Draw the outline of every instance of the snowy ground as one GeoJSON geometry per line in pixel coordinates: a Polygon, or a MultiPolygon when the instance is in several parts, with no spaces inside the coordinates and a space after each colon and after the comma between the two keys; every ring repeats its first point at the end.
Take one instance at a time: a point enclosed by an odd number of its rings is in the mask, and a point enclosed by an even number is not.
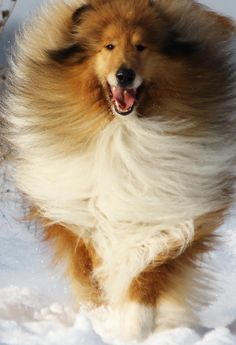
{"type": "MultiPolygon", "coordinates": [[[[55,270],[50,263],[50,248],[41,242],[40,229],[24,221],[23,207],[20,197],[6,180],[7,172],[2,172],[0,192],[1,197],[0,206],[0,336],[0,345],[118,345],[118,341],[109,342],[109,334],[105,341],[96,333],[85,311],[75,312],[73,301],[67,281],[63,278],[62,269],[55,270]]],[[[202,325],[210,329],[196,329],[180,328],[167,332],[153,335],[142,344],[145,345],[236,345],[236,339],[236,217],[232,216],[220,231],[225,235],[221,246],[210,258],[211,265],[218,273],[218,282],[219,288],[215,294],[215,302],[209,307],[201,312],[202,325]]],[[[102,320],[107,312],[100,310],[95,318],[102,320]]]]}

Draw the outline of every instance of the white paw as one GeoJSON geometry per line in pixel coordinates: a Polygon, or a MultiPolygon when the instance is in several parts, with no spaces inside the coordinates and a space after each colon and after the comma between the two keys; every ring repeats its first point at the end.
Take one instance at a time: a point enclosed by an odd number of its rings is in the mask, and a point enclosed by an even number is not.
{"type": "Polygon", "coordinates": [[[135,303],[130,303],[120,310],[115,312],[115,328],[117,329],[117,333],[120,335],[120,339],[124,341],[133,341],[131,340],[142,341],[153,331],[155,323],[155,313],[154,308],[142,305],[135,303]]]}
{"type": "Polygon", "coordinates": [[[102,336],[104,340],[109,341],[107,342],[116,340],[124,342],[135,341],[141,341],[145,339],[154,329],[155,325],[155,308],[142,305],[133,302],[120,306],[119,308],[115,309],[110,308],[106,310],[106,316],[104,319],[104,308],[102,312],[103,317],[99,319],[100,312],[96,313],[95,311],[92,316],[92,320],[95,330],[102,336]]]}

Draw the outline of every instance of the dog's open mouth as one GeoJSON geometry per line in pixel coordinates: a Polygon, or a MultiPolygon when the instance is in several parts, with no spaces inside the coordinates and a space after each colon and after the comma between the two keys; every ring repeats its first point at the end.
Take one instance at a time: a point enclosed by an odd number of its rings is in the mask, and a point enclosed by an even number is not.
{"type": "Polygon", "coordinates": [[[109,85],[109,89],[110,99],[114,107],[115,112],[121,115],[125,116],[131,114],[138,101],[140,95],[141,89],[141,87],[136,88],[123,88],[119,86],[112,86],[108,84],[109,85]]]}

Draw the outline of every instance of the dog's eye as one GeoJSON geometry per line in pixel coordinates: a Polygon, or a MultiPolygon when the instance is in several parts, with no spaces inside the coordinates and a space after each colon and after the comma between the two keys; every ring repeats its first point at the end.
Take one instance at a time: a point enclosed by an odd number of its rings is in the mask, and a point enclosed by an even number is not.
{"type": "Polygon", "coordinates": [[[139,44],[135,46],[137,51],[141,52],[147,48],[143,45],[141,44],[139,44]]]}
{"type": "Polygon", "coordinates": [[[116,47],[112,44],[109,44],[104,47],[109,50],[112,50],[116,47]]]}

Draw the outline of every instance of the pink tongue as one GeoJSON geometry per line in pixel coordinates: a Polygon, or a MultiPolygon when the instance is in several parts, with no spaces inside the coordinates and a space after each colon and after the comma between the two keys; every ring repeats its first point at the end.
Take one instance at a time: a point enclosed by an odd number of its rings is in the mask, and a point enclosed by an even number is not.
{"type": "Polygon", "coordinates": [[[117,86],[118,87],[113,86],[115,87],[111,87],[112,94],[113,96],[113,101],[115,101],[119,106],[122,110],[127,110],[133,106],[136,101],[136,90],[134,89],[124,89],[117,86]]]}

